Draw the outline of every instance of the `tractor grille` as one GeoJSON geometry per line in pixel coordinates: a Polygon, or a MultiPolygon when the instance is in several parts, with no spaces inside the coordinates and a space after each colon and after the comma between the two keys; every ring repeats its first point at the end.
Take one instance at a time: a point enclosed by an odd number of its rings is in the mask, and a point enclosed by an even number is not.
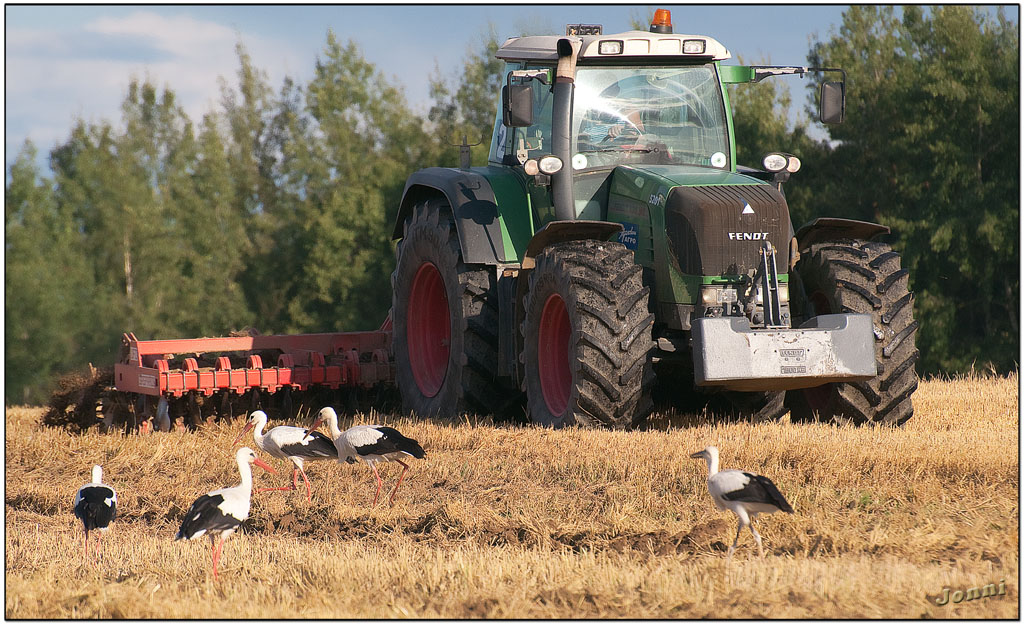
{"type": "Polygon", "coordinates": [[[787,204],[784,197],[774,187],[767,185],[677,187],[670,193],[666,207],[666,223],[670,252],[682,274],[701,275],[746,274],[758,266],[759,250],[766,238],[786,257],[791,229],[787,204]],[[748,203],[752,211],[744,211],[748,203]]]}

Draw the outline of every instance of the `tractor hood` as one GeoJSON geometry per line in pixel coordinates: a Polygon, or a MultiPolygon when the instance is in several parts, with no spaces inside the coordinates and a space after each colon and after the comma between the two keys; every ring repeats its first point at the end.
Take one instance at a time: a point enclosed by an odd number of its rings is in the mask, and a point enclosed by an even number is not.
{"type": "Polygon", "coordinates": [[[743,174],[697,166],[665,165],[623,165],[617,168],[626,173],[632,172],[636,175],[661,178],[669,187],[682,186],[765,185],[763,181],[743,174]]]}
{"type": "Polygon", "coordinates": [[[792,235],[788,207],[785,198],[774,186],[742,174],[706,168],[656,165],[624,165],[616,168],[612,189],[613,195],[625,196],[646,203],[650,212],[663,211],[667,249],[670,262],[683,275],[706,276],[747,275],[758,266],[759,253],[764,241],[768,241],[777,249],[788,250],[792,235]]]}

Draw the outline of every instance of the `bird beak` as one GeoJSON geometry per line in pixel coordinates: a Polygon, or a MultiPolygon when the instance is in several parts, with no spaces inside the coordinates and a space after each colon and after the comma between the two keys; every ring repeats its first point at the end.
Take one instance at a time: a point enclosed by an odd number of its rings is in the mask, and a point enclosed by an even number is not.
{"type": "Polygon", "coordinates": [[[705,457],[705,451],[700,451],[690,455],[691,458],[696,458],[700,459],[705,457]]]}
{"type": "Polygon", "coordinates": [[[302,441],[304,441],[310,437],[312,432],[317,429],[317,428],[322,422],[322,418],[317,418],[313,423],[308,429],[302,441]]]}
{"type": "Polygon", "coordinates": [[[275,470],[269,465],[261,459],[257,457],[254,461],[254,465],[258,466],[263,469],[273,474],[277,474],[275,470]]]}
{"type": "Polygon", "coordinates": [[[250,431],[254,428],[254,423],[250,422],[251,423],[247,423],[245,427],[232,444],[232,447],[238,444],[243,437],[250,431]]]}

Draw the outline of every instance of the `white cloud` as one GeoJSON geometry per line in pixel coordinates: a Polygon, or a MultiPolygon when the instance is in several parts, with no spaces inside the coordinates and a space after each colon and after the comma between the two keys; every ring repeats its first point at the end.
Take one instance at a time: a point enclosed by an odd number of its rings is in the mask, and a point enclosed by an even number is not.
{"type": "Polygon", "coordinates": [[[104,119],[116,124],[120,121],[120,107],[131,79],[148,79],[161,89],[170,87],[187,114],[196,122],[220,101],[220,76],[233,85],[238,67],[235,47],[240,38],[257,66],[268,71],[271,86],[276,89],[284,75],[286,62],[302,66],[283,42],[251,36],[215,22],[199,20],[187,15],[165,16],[149,11],[139,11],[123,17],[101,17],[60,33],[45,30],[8,28],[6,32],[6,109],[5,130],[6,162],[11,162],[26,137],[32,140],[43,154],[67,137],[75,118],[97,121],[104,119]]]}

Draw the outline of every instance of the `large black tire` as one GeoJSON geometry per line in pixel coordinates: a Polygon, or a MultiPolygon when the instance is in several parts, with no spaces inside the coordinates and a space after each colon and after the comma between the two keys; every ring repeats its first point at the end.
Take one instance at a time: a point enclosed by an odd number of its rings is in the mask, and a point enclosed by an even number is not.
{"type": "Polygon", "coordinates": [[[648,310],[649,288],[642,285],[641,266],[634,264],[632,252],[619,243],[584,240],[553,244],[537,256],[535,266],[529,277],[529,287],[525,302],[525,318],[521,328],[524,344],[521,360],[524,366],[523,388],[526,394],[530,419],[537,423],[558,428],[575,424],[590,427],[628,428],[642,423],[652,408],[651,393],[654,377],[650,355],[654,345],[651,334],[654,317],[648,310]]]}
{"type": "Polygon", "coordinates": [[[459,238],[447,202],[435,199],[417,205],[404,225],[404,235],[397,248],[397,266],[392,276],[394,345],[397,384],[401,395],[403,412],[432,417],[453,418],[464,413],[499,413],[518,395],[497,380],[498,320],[496,297],[496,275],[492,267],[465,264],[461,258],[459,238]]]}
{"type": "Polygon", "coordinates": [[[864,313],[873,315],[877,375],[868,381],[851,383],[835,383],[815,388],[787,392],[787,401],[793,421],[823,420],[827,421],[900,425],[913,415],[911,396],[919,384],[914,365],[920,355],[915,346],[915,335],[918,325],[913,316],[913,297],[908,288],[908,270],[901,268],[900,256],[886,243],[842,239],[815,244],[803,255],[796,268],[805,295],[793,298],[795,322],[799,322],[816,315],[831,313],[864,313]]]}

